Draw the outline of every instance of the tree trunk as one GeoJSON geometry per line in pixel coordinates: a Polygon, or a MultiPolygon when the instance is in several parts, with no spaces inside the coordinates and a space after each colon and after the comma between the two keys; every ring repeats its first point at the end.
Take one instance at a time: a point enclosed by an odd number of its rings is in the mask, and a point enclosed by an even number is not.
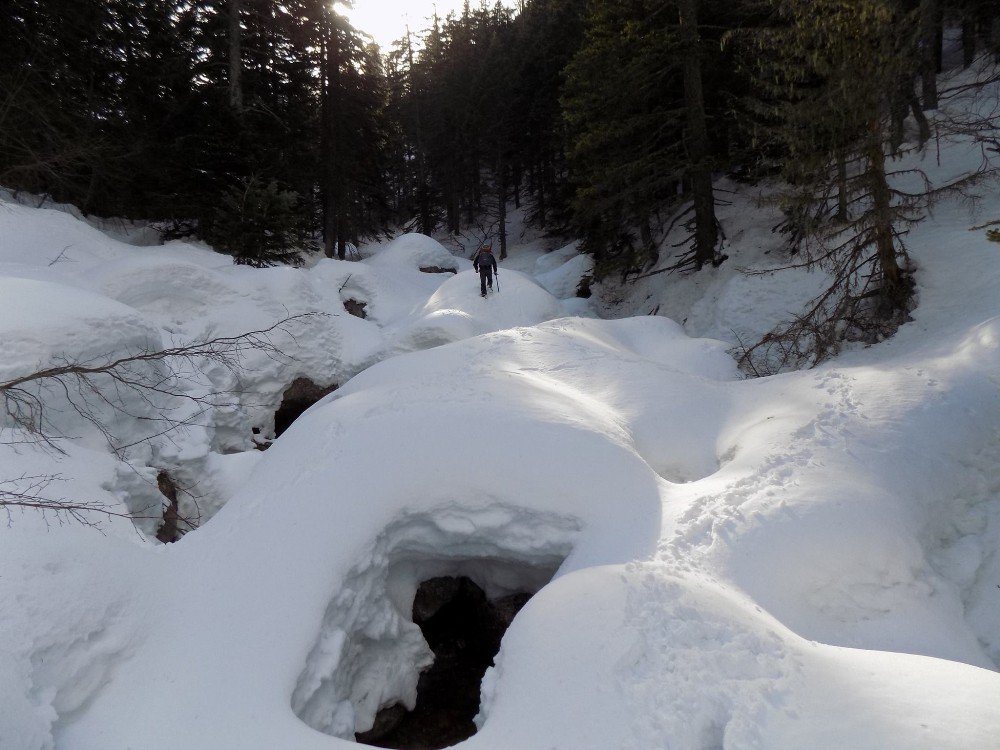
{"type": "Polygon", "coordinates": [[[450,180],[447,189],[447,217],[448,231],[457,234],[460,230],[460,202],[457,190],[450,180]]]}
{"type": "Polygon", "coordinates": [[[962,23],[963,68],[968,69],[973,64],[976,54],[976,34],[977,32],[975,20],[968,16],[963,18],[962,23]]]}
{"type": "Polygon", "coordinates": [[[503,260],[507,258],[507,195],[508,191],[506,166],[502,151],[501,152],[498,158],[498,212],[499,232],[500,254],[499,259],[503,260]]]}
{"type": "Polygon", "coordinates": [[[640,227],[640,237],[643,247],[645,258],[646,267],[652,267],[659,261],[659,253],[655,244],[653,237],[652,229],[648,220],[643,221],[640,227]]]}
{"type": "Polygon", "coordinates": [[[476,211],[481,212],[483,207],[482,202],[482,173],[479,154],[477,146],[473,146],[471,158],[472,162],[469,174],[471,178],[473,201],[476,211]]]}
{"type": "Polygon", "coordinates": [[[915,94],[911,94],[910,103],[910,108],[918,126],[919,138],[919,144],[921,147],[931,138],[931,131],[929,121],[923,112],[915,94]]]}
{"type": "Polygon", "coordinates": [[[535,170],[538,198],[537,203],[538,225],[544,227],[546,223],[547,206],[546,203],[546,187],[545,183],[543,162],[539,162],[535,170]]]}
{"type": "Polygon", "coordinates": [[[847,222],[849,218],[848,213],[848,180],[847,161],[845,156],[842,151],[838,156],[837,160],[838,180],[838,206],[836,219],[840,222],[847,222]]]}
{"type": "Polygon", "coordinates": [[[873,226],[879,267],[882,277],[882,296],[892,310],[901,308],[905,297],[900,270],[896,256],[890,186],[887,181],[884,162],[885,158],[880,140],[877,135],[880,130],[880,124],[876,121],[871,127],[872,134],[868,147],[868,177],[873,204],[872,208],[873,226]]]}
{"type": "Polygon", "coordinates": [[[938,100],[936,78],[938,71],[938,59],[940,48],[939,35],[940,25],[940,9],[939,0],[922,0],[921,7],[921,69],[923,110],[937,110],[938,100]]]}
{"type": "Polygon", "coordinates": [[[700,40],[697,12],[697,0],[678,0],[679,19],[681,42],[684,53],[684,94],[686,110],[686,143],[689,162],[688,173],[693,194],[695,213],[695,267],[700,270],[704,265],[715,261],[715,247],[718,239],[711,171],[709,159],[709,142],[701,72],[700,40]]]}
{"type": "Polygon", "coordinates": [[[521,209],[521,193],[522,171],[521,163],[519,159],[516,159],[512,168],[514,204],[516,209],[521,209]]]}
{"type": "Polygon", "coordinates": [[[340,68],[338,35],[333,11],[328,11],[322,43],[323,61],[322,117],[323,185],[323,238],[325,255],[329,258],[335,257],[340,233],[340,225],[339,188],[337,170],[337,150],[339,146],[337,135],[337,98],[339,91],[339,74],[340,68]]]}
{"type": "Polygon", "coordinates": [[[242,35],[241,22],[242,0],[228,0],[229,82],[229,104],[238,115],[243,111],[242,70],[242,35]]]}
{"type": "MultiPolygon", "coordinates": [[[[431,216],[430,198],[427,182],[427,174],[420,102],[419,94],[413,93],[412,98],[414,105],[414,122],[415,150],[417,169],[417,189],[418,207],[421,233],[430,236],[433,232],[434,228],[431,216]]],[[[414,61],[410,29],[407,25],[406,33],[407,73],[410,77],[411,91],[416,89],[413,79],[414,61]]]]}
{"type": "Polygon", "coordinates": [[[935,28],[934,50],[935,68],[938,74],[943,72],[944,32],[944,11],[940,0],[936,0],[936,4],[937,8],[934,20],[935,28]]]}

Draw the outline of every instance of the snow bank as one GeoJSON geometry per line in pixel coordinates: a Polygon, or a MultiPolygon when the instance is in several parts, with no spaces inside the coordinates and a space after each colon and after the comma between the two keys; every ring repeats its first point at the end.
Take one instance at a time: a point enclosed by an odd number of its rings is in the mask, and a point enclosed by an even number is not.
{"type": "MultiPolygon", "coordinates": [[[[670,321],[651,317],[621,321],[564,320],[496,333],[382,362],[362,373],[303,416],[258,462],[249,481],[209,525],[138,569],[160,601],[126,605],[119,616],[147,639],[116,664],[114,677],[58,731],[62,742],[80,749],[115,747],[129,737],[166,738],[185,747],[330,747],[337,740],[303,731],[307,724],[343,738],[367,727],[379,706],[411,702],[427,647],[406,615],[419,579],[468,573],[494,590],[552,576],[510,627],[497,666],[487,674],[478,734],[465,744],[478,748],[545,745],[570,748],[649,747],[668,741],[680,747],[788,748],[987,747],[1000,728],[995,709],[1000,683],[996,673],[945,658],[985,664],[946,580],[935,578],[922,549],[923,526],[936,512],[929,496],[948,483],[944,462],[909,463],[911,477],[899,485],[899,464],[918,434],[920,455],[951,452],[974,425],[1000,415],[966,415],[967,425],[924,433],[949,404],[927,411],[908,388],[886,389],[886,371],[864,368],[744,382],[719,343],[689,339],[670,321]],[[888,442],[899,454],[869,451],[867,433],[888,442]],[[154,674],[156,701],[135,702],[154,674]],[[934,585],[899,585],[901,573],[934,585]],[[887,403],[885,392],[906,394],[887,403]]],[[[950,398],[979,397],[989,378],[967,368],[959,380],[949,359],[950,398]]]]}
{"type": "Polygon", "coordinates": [[[451,270],[458,271],[460,267],[467,268],[472,265],[469,261],[455,256],[435,239],[419,233],[409,233],[395,238],[384,246],[366,249],[371,254],[364,262],[375,267],[404,267],[418,271],[422,268],[437,268],[443,271],[451,270]]]}
{"type": "Polygon", "coordinates": [[[579,257],[580,249],[580,242],[574,242],[565,246],[544,254],[537,258],[534,263],[534,275],[538,277],[551,272],[573,259],[579,257]]]}
{"type": "Polygon", "coordinates": [[[594,262],[592,257],[584,255],[577,255],[554,269],[536,277],[539,284],[559,299],[564,299],[575,296],[584,278],[592,276],[594,267],[594,262]]]}
{"type": "MultiPolygon", "coordinates": [[[[0,370],[5,380],[61,362],[104,363],[113,358],[272,328],[277,322],[299,315],[296,321],[268,335],[277,351],[246,350],[237,373],[207,359],[196,362],[171,361],[136,368],[136,374],[149,383],[161,382],[169,393],[144,404],[143,396],[98,377],[100,393],[76,394],[96,421],[88,424],[50,383],[45,400],[51,430],[80,440],[94,450],[106,451],[108,441],[124,447],[125,462],[106,483],[113,506],[156,511],[163,502],[155,477],[165,469],[185,488],[181,498],[184,514],[206,520],[225,502],[237,482],[218,469],[222,455],[254,450],[254,444],[273,430],[273,416],[287,387],[298,378],[307,378],[322,386],[338,385],[388,353],[380,324],[411,313],[444,279],[412,270],[409,275],[378,271],[362,264],[325,260],[309,271],[286,268],[256,269],[234,266],[231,259],[196,244],[174,242],[163,246],[138,248],[111,238],[66,210],[38,209],[8,201],[0,203],[0,339],[6,356],[0,370]],[[365,321],[347,314],[343,306],[353,288],[365,283],[373,320],[365,321]]],[[[91,475],[79,450],[50,469],[70,481],[91,475]]],[[[142,524],[146,533],[155,529],[155,518],[142,524]]]]}
{"type": "Polygon", "coordinates": [[[528,277],[518,272],[501,269],[498,284],[499,291],[492,291],[486,299],[480,296],[480,277],[473,271],[463,271],[441,285],[425,304],[409,318],[391,330],[392,344],[397,351],[412,351],[442,345],[485,333],[520,326],[532,325],[562,316],[563,311],[557,299],[528,277]]]}

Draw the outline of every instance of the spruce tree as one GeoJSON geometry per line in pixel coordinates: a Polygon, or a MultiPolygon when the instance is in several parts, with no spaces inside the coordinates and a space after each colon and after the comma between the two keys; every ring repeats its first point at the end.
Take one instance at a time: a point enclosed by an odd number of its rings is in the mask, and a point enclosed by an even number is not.
{"type": "Polygon", "coordinates": [[[685,204],[695,212],[690,251],[677,266],[698,269],[717,260],[718,233],[711,176],[714,162],[710,141],[702,69],[708,52],[703,42],[698,17],[698,4],[692,0],[664,3],[647,0],[632,0],[626,3],[595,3],[590,6],[586,41],[568,67],[564,108],[571,132],[571,164],[577,186],[576,219],[598,261],[598,273],[636,270],[657,259],[651,224],[662,211],[673,211],[685,204]]]}
{"type": "Polygon", "coordinates": [[[896,188],[890,156],[898,150],[893,98],[901,80],[910,80],[918,60],[919,38],[926,33],[919,8],[908,12],[895,0],[772,0],[772,24],[757,31],[747,52],[748,65],[755,70],[757,99],[749,105],[754,113],[758,153],[776,155],[785,186],[774,196],[788,218],[793,252],[802,252],[792,266],[820,266],[830,274],[831,285],[791,324],[777,328],[749,351],[743,361],[755,366],[779,366],[816,362],[836,352],[845,338],[873,341],[891,333],[906,317],[913,290],[902,239],[907,227],[921,217],[921,210],[942,188],[908,193],[896,188]]]}

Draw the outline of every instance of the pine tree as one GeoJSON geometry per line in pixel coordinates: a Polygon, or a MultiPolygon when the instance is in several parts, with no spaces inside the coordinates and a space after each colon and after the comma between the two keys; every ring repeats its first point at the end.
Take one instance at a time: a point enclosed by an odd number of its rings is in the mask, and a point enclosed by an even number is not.
{"type": "Polygon", "coordinates": [[[218,250],[231,254],[237,264],[261,268],[281,264],[300,265],[302,254],[313,249],[310,226],[299,206],[300,198],[295,192],[281,189],[274,179],[265,184],[252,177],[224,194],[214,212],[214,218],[205,236],[218,250]]]}
{"type": "Polygon", "coordinates": [[[919,8],[908,12],[895,0],[773,0],[772,25],[757,32],[747,55],[756,73],[758,99],[750,106],[755,115],[758,152],[776,154],[786,186],[776,198],[788,218],[793,250],[804,254],[793,266],[821,265],[831,276],[831,284],[794,323],[775,329],[744,358],[750,364],[770,361],[770,366],[816,362],[836,352],[845,337],[872,341],[891,333],[906,317],[913,289],[902,238],[907,226],[921,217],[921,210],[942,188],[928,190],[908,193],[894,188],[890,155],[898,150],[893,98],[901,80],[911,80],[919,55],[917,39],[926,34],[919,8]]]}
{"type": "Polygon", "coordinates": [[[571,159],[577,188],[576,209],[577,223],[586,235],[588,248],[596,254],[599,275],[614,269],[628,272],[657,259],[651,224],[661,211],[673,211],[686,202],[694,212],[692,250],[677,266],[697,268],[718,261],[717,245],[718,234],[711,177],[714,163],[709,135],[702,71],[706,53],[697,16],[698,4],[692,0],[667,3],[633,0],[623,3],[591,5],[586,42],[568,67],[564,107],[572,138],[571,159]]]}
{"type": "Polygon", "coordinates": [[[522,190],[527,175],[527,197],[534,210],[531,215],[538,224],[568,230],[572,212],[573,188],[567,156],[567,131],[560,100],[564,89],[566,67],[584,43],[586,0],[532,0],[515,20],[510,67],[515,71],[512,110],[516,113],[518,124],[512,135],[511,181],[516,205],[520,206],[522,190]]]}
{"type": "Polygon", "coordinates": [[[113,106],[116,84],[114,69],[116,53],[103,43],[105,39],[118,39],[109,7],[95,0],[41,2],[37,0],[11,0],[2,7],[3,42],[0,46],[0,173],[4,186],[50,195],[57,200],[75,203],[86,211],[114,208],[114,180],[123,173],[122,160],[116,152],[113,130],[120,120],[113,106]]]}
{"type": "Polygon", "coordinates": [[[388,81],[377,48],[366,43],[361,34],[333,7],[324,10],[320,47],[322,51],[320,136],[322,163],[320,190],[323,197],[323,231],[325,252],[330,257],[345,258],[347,244],[377,233],[384,228],[390,216],[385,195],[388,188],[385,156],[389,148],[386,115],[389,100],[388,81]]]}

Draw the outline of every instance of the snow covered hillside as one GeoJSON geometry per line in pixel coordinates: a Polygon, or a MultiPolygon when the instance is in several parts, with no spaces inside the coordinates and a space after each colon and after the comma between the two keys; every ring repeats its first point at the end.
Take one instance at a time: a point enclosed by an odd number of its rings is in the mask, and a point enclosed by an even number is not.
{"type": "MultiPolygon", "coordinates": [[[[251,348],[236,371],[209,361],[151,363],[165,395],[116,408],[116,393],[88,401],[105,432],[47,390],[55,447],[25,442],[13,422],[4,422],[0,482],[26,491],[45,476],[47,494],[98,502],[115,511],[148,515],[165,503],[157,481],[164,472],[182,489],[181,509],[202,522],[173,545],[155,541],[158,519],[102,518],[102,532],[51,514],[11,507],[0,537],[0,749],[195,750],[350,747],[386,706],[415,703],[419,672],[435,658],[412,615],[419,585],[437,576],[467,576],[494,599],[522,590],[535,594],[512,623],[485,680],[471,748],[738,750],[996,748],[1000,724],[1000,247],[967,230],[974,221],[958,206],[944,207],[910,239],[918,269],[919,308],[893,339],[810,370],[747,381],[737,372],[726,333],[771,325],[784,310],[768,296],[769,282],[750,282],[725,266],[703,277],[718,293],[695,294],[656,315],[604,321],[573,294],[589,263],[572,247],[542,255],[537,243],[515,249],[500,271],[501,291],[483,301],[470,263],[426,237],[405,236],[366,251],[362,262],[322,260],[309,269],[249,269],[191,243],[139,248],[113,238],[66,212],[0,203],[0,381],[7,382],[60,361],[87,362],[258,330],[308,312],[271,336],[278,353],[251,348]],[[274,439],[275,417],[290,386],[302,379],[329,393],[274,439]]],[[[733,240],[766,249],[768,217],[750,210],[730,218],[733,240]]]]}

